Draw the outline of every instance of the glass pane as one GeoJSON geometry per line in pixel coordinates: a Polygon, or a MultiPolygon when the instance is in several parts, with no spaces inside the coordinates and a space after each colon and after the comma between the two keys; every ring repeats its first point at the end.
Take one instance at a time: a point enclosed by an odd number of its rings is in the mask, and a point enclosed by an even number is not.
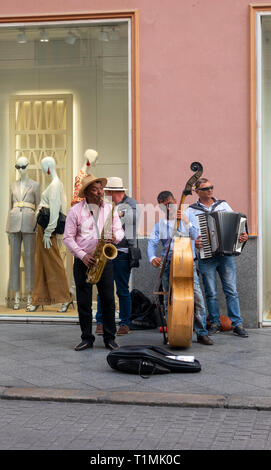
{"type": "MultiPolygon", "coordinates": [[[[25,307],[32,290],[27,287],[24,245],[20,245],[20,258],[16,263],[19,282],[13,282],[10,289],[10,271],[11,249],[6,231],[6,223],[11,210],[9,194],[11,184],[20,177],[15,167],[16,158],[24,155],[29,159],[28,177],[40,183],[41,192],[51,183],[50,177],[43,173],[40,161],[46,156],[53,156],[56,162],[58,175],[64,185],[68,211],[73,195],[75,177],[85,163],[84,154],[88,148],[98,150],[98,159],[92,172],[97,176],[118,176],[123,178],[124,187],[129,187],[128,129],[128,21],[117,21],[100,23],[94,22],[62,24],[58,25],[53,23],[45,25],[30,24],[20,27],[14,26],[0,27],[0,141],[2,160],[0,176],[0,189],[2,205],[2,213],[0,237],[0,254],[3,264],[9,268],[0,274],[0,315],[18,313],[13,311],[15,293],[19,291],[20,298],[19,313],[26,314],[25,307]]],[[[61,252],[69,284],[73,287],[72,270],[72,258],[63,245],[61,252]]],[[[42,315],[57,315],[58,304],[46,307],[42,315]]]]}

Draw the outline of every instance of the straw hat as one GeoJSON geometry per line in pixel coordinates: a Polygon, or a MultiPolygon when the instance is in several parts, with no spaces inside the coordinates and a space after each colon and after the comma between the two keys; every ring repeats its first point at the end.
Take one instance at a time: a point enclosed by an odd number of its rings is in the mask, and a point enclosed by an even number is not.
{"type": "Polygon", "coordinates": [[[110,191],[126,191],[127,189],[128,188],[123,188],[123,180],[119,177],[109,177],[107,180],[107,184],[105,188],[103,189],[110,191]]]}
{"type": "Polygon", "coordinates": [[[102,184],[103,188],[105,187],[107,183],[107,179],[105,178],[98,178],[92,174],[90,174],[88,175],[82,179],[82,181],[80,189],[78,195],[80,198],[84,198],[85,196],[85,194],[84,194],[87,187],[91,184],[95,182],[99,182],[102,184]]]}

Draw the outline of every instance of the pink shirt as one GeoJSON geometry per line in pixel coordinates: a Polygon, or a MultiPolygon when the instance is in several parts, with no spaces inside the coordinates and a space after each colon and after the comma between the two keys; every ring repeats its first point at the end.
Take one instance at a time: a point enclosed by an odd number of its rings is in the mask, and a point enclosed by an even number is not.
{"type": "MultiPolygon", "coordinates": [[[[82,260],[85,255],[88,254],[92,255],[94,252],[98,242],[98,238],[101,233],[107,218],[112,213],[112,204],[104,203],[100,206],[98,218],[96,222],[90,211],[85,199],[83,201],[78,203],[71,207],[67,215],[63,240],[64,243],[70,252],[76,257],[82,260]]],[[[115,243],[118,244],[124,237],[121,221],[115,208],[112,224],[112,230],[116,239],[115,243]]]]}

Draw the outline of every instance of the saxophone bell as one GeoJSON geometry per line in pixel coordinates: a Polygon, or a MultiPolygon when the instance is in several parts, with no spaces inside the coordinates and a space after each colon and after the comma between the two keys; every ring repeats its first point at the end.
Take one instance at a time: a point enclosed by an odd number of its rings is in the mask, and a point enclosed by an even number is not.
{"type": "Polygon", "coordinates": [[[103,253],[104,255],[108,260],[112,260],[116,258],[118,253],[117,250],[117,249],[114,245],[110,243],[106,243],[103,248],[103,253]]]}

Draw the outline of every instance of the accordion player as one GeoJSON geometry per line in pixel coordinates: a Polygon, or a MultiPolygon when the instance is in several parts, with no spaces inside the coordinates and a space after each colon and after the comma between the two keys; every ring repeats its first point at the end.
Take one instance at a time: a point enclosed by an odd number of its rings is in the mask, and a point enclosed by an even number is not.
{"type": "Polygon", "coordinates": [[[246,242],[240,242],[239,239],[240,235],[244,232],[248,233],[247,226],[247,219],[244,214],[236,212],[229,212],[219,211],[216,212],[197,214],[199,225],[199,230],[202,241],[202,247],[199,251],[200,258],[204,259],[219,255],[240,255],[243,248],[246,242]]]}

